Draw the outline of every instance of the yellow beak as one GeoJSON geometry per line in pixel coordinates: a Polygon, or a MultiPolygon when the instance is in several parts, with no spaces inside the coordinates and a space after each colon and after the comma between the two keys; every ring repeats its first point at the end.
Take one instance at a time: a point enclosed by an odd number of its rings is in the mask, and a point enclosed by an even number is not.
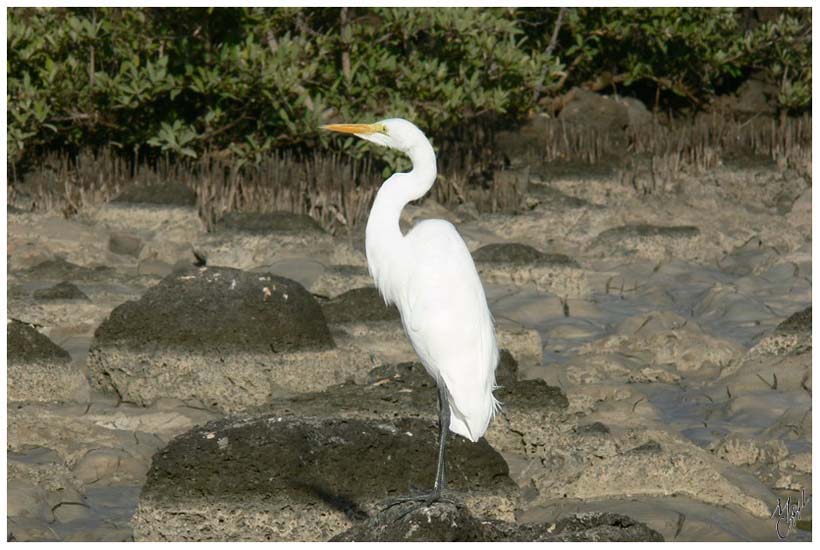
{"type": "Polygon", "coordinates": [[[333,124],[320,126],[323,129],[341,133],[354,134],[361,134],[365,135],[384,132],[384,125],[375,123],[373,124],[333,124]]]}

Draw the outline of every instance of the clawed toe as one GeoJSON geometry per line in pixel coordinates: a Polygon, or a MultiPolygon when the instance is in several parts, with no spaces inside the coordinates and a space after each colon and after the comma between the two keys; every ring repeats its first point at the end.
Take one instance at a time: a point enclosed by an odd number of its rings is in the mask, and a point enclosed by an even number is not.
{"type": "Polygon", "coordinates": [[[385,507],[381,510],[383,512],[398,505],[409,503],[417,503],[413,506],[410,506],[399,515],[397,519],[400,519],[412,512],[424,507],[428,507],[434,503],[439,502],[444,502],[455,505],[458,503],[454,500],[446,496],[440,491],[435,491],[428,493],[424,493],[398,497],[387,501],[385,507]]]}

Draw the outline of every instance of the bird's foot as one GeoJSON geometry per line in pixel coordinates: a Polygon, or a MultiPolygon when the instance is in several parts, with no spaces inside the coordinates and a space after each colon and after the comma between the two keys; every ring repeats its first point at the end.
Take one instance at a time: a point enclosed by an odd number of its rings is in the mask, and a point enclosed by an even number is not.
{"type": "Polygon", "coordinates": [[[396,519],[400,519],[412,512],[422,508],[428,507],[437,502],[445,502],[450,504],[457,505],[457,501],[449,497],[442,490],[438,489],[433,491],[420,493],[394,498],[386,501],[385,506],[381,509],[384,512],[396,506],[408,503],[414,503],[414,505],[406,507],[396,519]]]}

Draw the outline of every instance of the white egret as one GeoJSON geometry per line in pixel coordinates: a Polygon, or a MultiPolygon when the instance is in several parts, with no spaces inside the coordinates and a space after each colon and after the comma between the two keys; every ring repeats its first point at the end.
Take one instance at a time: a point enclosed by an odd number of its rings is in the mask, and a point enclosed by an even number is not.
{"type": "Polygon", "coordinates": [[[423,365],[437,383],[439,402],[439,444],[436,479],[431,493],[399,500],[418,500],[430,503],[441,498],[446,486],[446,428],[476,443],[484,434],[499,405],[492,392],[495,388],[495,371],[499,358],[492,318],[481,282],[466,244],[452,224],[444,220],[425,220],[418,223],[404,236],[400,230],[399,221],[402,209],[409,202],[420,198],[433,186],[437,173],[435,152],[424,133],[407,120],[394,118],[371,124],[334,124],[323,126],[327,130],[355,135],[368,141],[403,152],[411,159],[413,167],[408,173],[395,173],[383,183],[376,196],[366,227],[366,253],[369,271],[386,302],[397,305],[406,334],[423,365]]]}

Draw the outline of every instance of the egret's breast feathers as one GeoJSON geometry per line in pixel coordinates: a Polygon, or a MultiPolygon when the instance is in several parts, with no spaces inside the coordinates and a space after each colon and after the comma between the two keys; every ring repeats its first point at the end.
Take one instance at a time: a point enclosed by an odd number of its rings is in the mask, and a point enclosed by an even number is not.
{"type": "Polygon", "coordinates": [[[447,387],[454,415],[470,432],[461,434],[474,439],[483,434],[498,405],[492,394],[495,384],[495,371],[498,355],[492,318],[487,305],[484,290],[468,249],[451,223],[439,220],[429,220],[419,224],[406,236],[414,262],[410,268],[403,298],[399,306],[408,335],[415,350],[431,375],[442,380],[447,387]]]}

